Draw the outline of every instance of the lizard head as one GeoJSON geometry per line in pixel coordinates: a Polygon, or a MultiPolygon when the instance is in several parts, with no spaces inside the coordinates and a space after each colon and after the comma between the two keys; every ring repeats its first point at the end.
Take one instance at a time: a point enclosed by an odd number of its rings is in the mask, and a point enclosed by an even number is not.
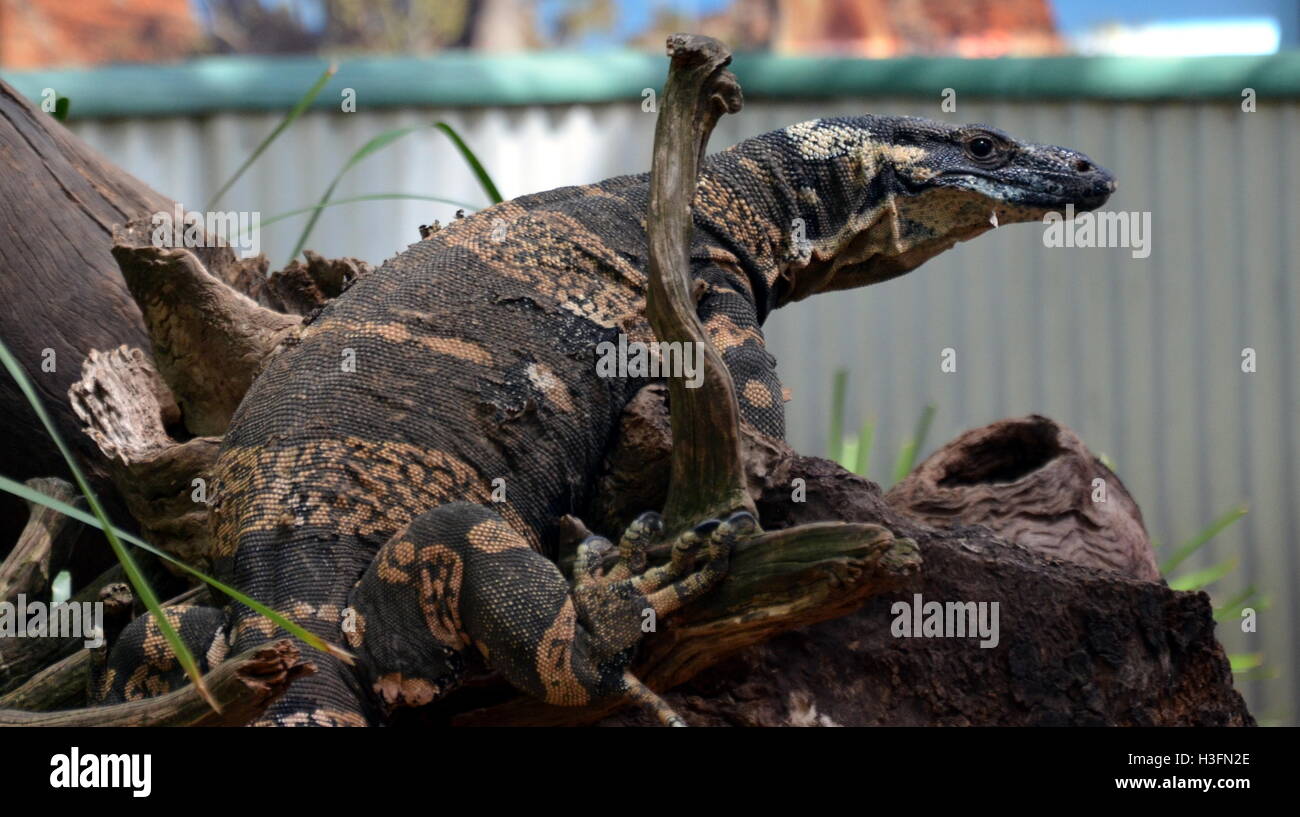
{"type": "Polygon", "coordinates": [[[1117,186],[1112,175],[1082,153],[1061,147],[1020,142],[1000,130],[984,125],[957,126],[918,118],[869,116],[802,123],[781,131],[789,141],[781,152],[797,154],[801,189],[796,192],[806,241],[792,240],[789,260],[779,277],[785,281],[781,301],[796,300],[816,292],[862,286],[902,275],[956,244],[1008,223],[1041,221],[1048,212],[1089,211],[1103,205],[1117,186]]]}

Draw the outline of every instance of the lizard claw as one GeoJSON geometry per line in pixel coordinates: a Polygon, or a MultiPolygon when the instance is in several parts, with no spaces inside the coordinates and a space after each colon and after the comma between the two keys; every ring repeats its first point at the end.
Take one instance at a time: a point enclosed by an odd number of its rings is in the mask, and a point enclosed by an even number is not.
{"type": "Polygon", "coordinates": [[[736,543],[760,530],[754,515],[740,510],[722,519],[709,519],[677,535],[668,563],[648,568],[648,547],[662,536],[665,522],[656,512],[644,512],[629,525],[617,545],[618,560],[603,577],[599,568],[614,546],[601,536],[588,536],[579,546],[575,563],[573,595],[580,622],[590,635],[588,654],[596,660],[604,677],[613,679],[614,685],[605,687],[601,694],[620,695],[652,711],[664,726],[686,726],[686,722],[627,669],[637,645],[646,631],[645,622],[655,622],[709,591],[725,576],[736,543]]]}
{"type": "Polygon", "coordinates": [[[584,583],[602,578],[603,572],[602,566],[605,556],[612,550],[613,546],[608,539],[598,535],[589,535],[578,545],[574,566],[574,572],[575,580],[579,583],[584,583]]]}
{"type": "Polygon", "coordinates": [[[647,565],[647,549],[662,533],[664,526],[662,516],[655,511],[647,511],[638,516],[625,530],[619,544],[620,561],[624,564],[628,573],[634,575],[642,573],[647,565]]]}

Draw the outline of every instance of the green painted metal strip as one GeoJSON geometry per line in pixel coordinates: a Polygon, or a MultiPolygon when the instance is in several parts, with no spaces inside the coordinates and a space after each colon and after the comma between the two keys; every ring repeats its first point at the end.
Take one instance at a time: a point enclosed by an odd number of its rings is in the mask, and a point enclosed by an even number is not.
{"type": "Polygon", "coordinates": [[[736,58],[736,70],[747,96],[804,97],[901,95],[938,98],[942,89],[952,87],[960,95],[1017,99],[1240,99],[1243,87],[1252,87],[1260,97],[1300,97],[1300,52],[1263,56],[1176,58],[1069,57],[1021,59],[904,58],[884,60],[793,58],[736,58]]]}
{"type": "MultiPolygon", "coordinates": [[[[976,60],[913,57],[884,60],[740,54],[733,65],[749,99],[909,96],[938,97],[943,88],[954,88],[959,95],[1016,99],[1239,99],[1243,87],[1253,87],[1260,98],[1300,98],[1300,52],[1273,55],[1184,58],[1097,58],[1077,57],[976,60]]],[[[317,108],[338,107],[342,88],[354,88],[359,107],[465,107],[617,102],[639,103],[644,88],[660,88],[666,64],[658,55],[628,52],[588,53],[551,52],[502,56],[450,51],[433,57],[361,57],[343,60],[340,70],[317,101],[317,108]]],[[[284,110],[292,106],[327,66],[325,59],[239,56],[202,58],[176,65],[130,65],[34,72],[2,72],[1,76],[30,98],[38,100],[44,87],[71,99],[74,118],[129,116],[196,115],[223,110],[284,110]]]]}

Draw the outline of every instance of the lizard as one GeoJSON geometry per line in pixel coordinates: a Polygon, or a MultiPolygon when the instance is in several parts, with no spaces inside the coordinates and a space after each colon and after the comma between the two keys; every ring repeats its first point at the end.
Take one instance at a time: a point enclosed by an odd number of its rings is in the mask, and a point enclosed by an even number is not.
{"type": "MultiPolygon", "coordinates": [[[[661,617],[707,592],[726,574],[730,550],[758,526],[745,511],[698,523],[675,541],[668,564],[646,568],[645,548],[662,534],[662,520],[651,510],[624,531],[611,569],[600,568],[616,546],[594,534],[579,545],[571,584],[553,561],[558,518],[583,507],[626,404],[648,379],[598,375],[595,349],[607,341],[654,342],[646,317],[648,173],[523,196],[451,222],[367,274],[310,319],[296,343],[269,359],[233,416],[215,467],[210,511],[217,575],[356,655],[354,666],[321,653],[318,672],[298,680],[257,721],[258,726],[384,724],[397,707],[424,705],[450,692],[474,667],[489,667],[523,692],[560,706],[622,698],[648,707],[667,725],[682,721],[629,671],[647,610],[661,617]]],[[[1048,212],[1095,210],[1117,189],[1113,175],[1076,150],[1023,142],[987,125],[955,125],[918,118],[865,115],[811,120],[746,140],[704,158],[694,199],[690,262],[698,316],[734,380],[742,420],[769,437],[784,436],[784,394],[761,329],[770,311],[815,294],[878,283],[909,272],[943,251],[1003,224],[1041,220],[1048,212]]],[[[106,704],[158,694],[185,683],[186,678],[148,615],[121,633],[92,695],[106,704]]],[[[286,633],[247,607],[235,603],[223,610],[199,607],[169,612],[204,667],[286,633]]]]}

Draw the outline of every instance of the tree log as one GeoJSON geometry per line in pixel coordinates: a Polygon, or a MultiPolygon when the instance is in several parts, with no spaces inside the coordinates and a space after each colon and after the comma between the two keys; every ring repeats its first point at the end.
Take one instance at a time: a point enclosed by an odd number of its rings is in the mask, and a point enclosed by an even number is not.
{"type": "Polygon", "coordinates": [[[81,649],[42,669],[17,688],[0,696],[0,711],[7,709],[30,711],[46,711],[84,706],[87,700],[86,687],[91,671],[93,656],[91,650],[81,649]]]}
{"type": "MultiPolygon", "coordinates": [[[[10,86],[0,80],[0,151],[7,157],[0,184],[0,234],[23,238],[0,243],[0,335],[26,370],[69,443],[86,456],[88,463],[98,462],[92,444],[77,433],[78,425],[66,401],[67,389],[78,376],[82,359],[91,348],[113,348],[123,343],[144,347],[148,342],[142,318],[111,255],[112,227],[133,217],[171,208],[173,203],[102,158],[48,114],[35,107],[10,86]],[[42,363],[53,356],[53,370],[43,370],[42,363]]],[[[64,473],[66,466],[14,383],[0,377],[0,422],[6,430],[15,479],[64,473]]]]}
{"type": "MultiPolygon", "coordinates": [[[[141,316],[110,253],[113,225],[151,212],[171,209],[174,203],[102,158],[50,115],[41,111],[10,86],[0,80],[0,152],[5,158],[5,170],[0,175],[0,234],[13,239],[0,242],[0,336],[22,365],[65,440],[80,457],[95,490],[105,499],[111,515],[121,524],[131,525],[92,441],[82,435],[67,399],[67,389],[78,378],[82,361],[90,348],[110,349],[122,344],[147,347],[148,339],[141,316]]],[[[66,464],[15,383],[6,376],[0,378],[0,426],[6,430],[5,476],[19,480],[50,476],[70,477],[66,464]]],[[[13,543],[27,516],[22,500],[0,493],[0,554],[13,543]]],[[[90,579],[113,561],[107,547],[77,549],[73,568],[80,580],[90,579]]]]}

